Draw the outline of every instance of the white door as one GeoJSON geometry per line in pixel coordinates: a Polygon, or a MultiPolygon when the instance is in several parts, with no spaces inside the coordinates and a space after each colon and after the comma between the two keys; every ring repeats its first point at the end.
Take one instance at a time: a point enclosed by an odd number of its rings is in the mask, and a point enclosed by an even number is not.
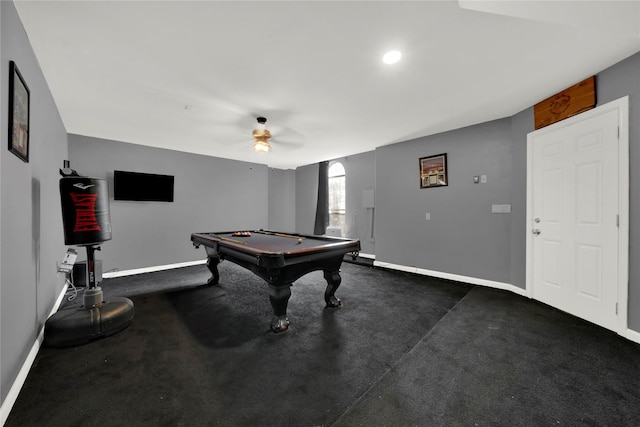
{"type": "Polygon", "coordinates": [[[626,304],[626,295],[620,295],[621,283],[620,252],[620,226],[621,202],[619,157],[620,153],[619,135],[620,109],[605,108],[603,111],[577,116],[573,120],[531,133],[528,139],[529,158],[528,185],[529,196],[528,219],[528,264],[531,296],[540,301],[609,329],[617,330],[621,327],[619,303],[622,298],[626,304]]]}

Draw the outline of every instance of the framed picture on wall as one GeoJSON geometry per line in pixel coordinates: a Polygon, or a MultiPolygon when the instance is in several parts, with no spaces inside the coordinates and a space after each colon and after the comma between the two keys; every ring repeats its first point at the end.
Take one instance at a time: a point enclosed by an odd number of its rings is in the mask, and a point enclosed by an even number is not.
{"type": "Polygon", "coordinates": [[[29,124],[30,102],[30,92],[14,61],[10,61],[9,88],[9,123],[8,146],[9,150],[19,158],[25,162],[29,162],[29,124]]]}
{"type": "Polygon", "coordinates": [[[420,172],[420,188],[428,188],[446,186],[448,185],[447,164],[447,153],[433,156],[419,158],[420,172]]]}

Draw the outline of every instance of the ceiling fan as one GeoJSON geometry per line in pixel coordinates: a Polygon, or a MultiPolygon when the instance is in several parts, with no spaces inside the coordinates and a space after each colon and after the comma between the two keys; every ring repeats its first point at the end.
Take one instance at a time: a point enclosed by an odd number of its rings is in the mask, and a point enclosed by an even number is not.
{"type": "Polygon", "coordinates": [[[252,116],[257,120],[258,126],[252,133],[254,140],[253,149],[258,152],[265,153],[270,151],[274,147],[277,149],[281,148],[289,150],[297,149],[304,145],[305,138],[303,134],[290,128],[281,126],[270,127],[270,130],[266,129],[266,124],[267,120],[263,115],[256,116],[252,116]]]}
{"type": "Polygon", "coordinates": [[[267,120],[265,117],[257,117],[258,127],[253,131],[252,135],[255,139],[253,147],[256,152],[265,153],[271,151],[272,148],[269,142],[269,140],[272,136],[269,130],[267,130],[265,125],[267,120]]]}

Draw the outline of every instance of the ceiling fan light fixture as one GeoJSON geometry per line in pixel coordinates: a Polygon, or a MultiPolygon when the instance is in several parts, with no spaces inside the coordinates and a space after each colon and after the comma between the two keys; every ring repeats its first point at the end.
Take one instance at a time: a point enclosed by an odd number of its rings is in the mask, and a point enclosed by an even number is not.
{"type": "Polygon", "coordinates": [[[269,130],[265,129],[266,118],[262,117],[258,117],[257,121],[259,125],[258,128],[253,131],[252,135],[255,139],[253,146],[254,151],[261,153],[266,153],[271,151],[271,146],[268,141],[269,138],[271,138],[271,134],[269,130]]]}
{"type": "Polygon", "coordinates": [[[261,139],[256,139],[253,145],[254,150],[259,153],[265,153],[270,152],[272,147],[271,146],[267,140],[265,139],[259,138],[261,139]]]}

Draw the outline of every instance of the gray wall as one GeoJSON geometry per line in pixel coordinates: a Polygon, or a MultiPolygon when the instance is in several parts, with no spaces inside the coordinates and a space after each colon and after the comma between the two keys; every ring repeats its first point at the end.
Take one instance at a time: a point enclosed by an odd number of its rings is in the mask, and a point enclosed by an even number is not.
{"type": "MultiPolygon", "coordinates": [[[[512,261],[512,244],[524,252],[524,231],[514,230],[513,215],[521,214],[523,224],[526,201],[526,174],[521,181],[523,194],[512,187],[513,180],[512,171],[513,133],[530,125],[525,113],[520,120],[504,119],[378,148],[372,152],[334,159],[344,164],[346,173],[347,236],[360,239],[363,253],[374,254],[379,261],[512,284],[524,288],[524,257],[520,266],[512,261]],[[449,187],[419,189],[419,157],[448,153],[449,187]],[[362,207],[362,191],[371,189],[375,191],[374,236],[371,240],[369,212],[362,207]],[[512,214],[491,214],[491,204],[512,204],[512,214]],[[473,184],[473,176],[487,174],[487,184],[473,184]],[[431,213],[431,221],[424,220],[427,212],[431,213]],[[522,234],[522,238],[513,238],[514,234],[522,234]],[[522,282],[513,281],[514,277],[522,282]]],[[[317,186],[317,164],[296,169],[296,223],[300,231],[313,231],[317,186]]],[[[522,150],[526,157],[526,133],[522,150]]]]}
{"type": "MultiPolygon", "coordinates": [[[[110,205],[112,228],[112,240],[104,243],[96,256],[103,261],[103,271],[132,269],[170,264],[206,258],[203,250],[195,250],[190,241],[191,232],[200,232],[267,228],[270,208],[268,201],[270,175],[266,166],[126,143],[74,135],[69,135],[69,147],[71,166],[82,175],[108,179],[111,197],[110,205]],[[119,170],[174,175],[174,203],[155,202],[113,201],[113,170],[119,170]]],[[[286,177],[274,172],[275,176],[286,182],[286,177]]],[[[284,192],[279,199],[286,199],[284,192]]],[[[272,210],[272,214],[277,217],[277,212],[272,210]]]]}
{"type": "Polygon", "coordinates": [[[318,182],[319,166],[316,164],[298,167],[295,172],[295,179],[296,183],[295,190],[295,221],[296,231],[305,234],[314,234],[314,228],[317,202],[318,182]]]}
{"type": "Polygon", "coordinates": [[[61,213],[58,183],[60,177],[58,171],[68,153],[66,132],[53,99],[12,2],[1,1],[0,6],[0,42],[1,113],[0,173],[1,195],[0,228],[1,232],[0,269],[0,356],[1,398],[3,403],[36,339],[64,284],[64,277],[57,275],[56,262],[62,258],[66,249],[61,228],[61,213]],[[31,109],[30,114],[30,161],[26,164],[8,151],[7,131],[8,75],[10,59],[16,62],[30,90],[31,109]]]}
{"type": "Polygon", "coordinates": [[[269,168],[269,174],[268,203],[268,229],[286,232],[296,232],[295,221],[295,170],[284,170],[269,168]]]}
{"type": "Polygon", "coordinates": [[[507,283],[510,279],[511,214],[491,214],[491,204],[511,204],[511,124],[509,118],[383,147],[376,150],[376,257],[378,261],[507,283]],[[419,187],[419,157],[448,153],[448,186],[425,189],[419,187]],[[487,183],[474,184],[473,176],[487,174],[487,183]],[[427,211],[432,218],[428,221],[424,218],[427,211]]]}

